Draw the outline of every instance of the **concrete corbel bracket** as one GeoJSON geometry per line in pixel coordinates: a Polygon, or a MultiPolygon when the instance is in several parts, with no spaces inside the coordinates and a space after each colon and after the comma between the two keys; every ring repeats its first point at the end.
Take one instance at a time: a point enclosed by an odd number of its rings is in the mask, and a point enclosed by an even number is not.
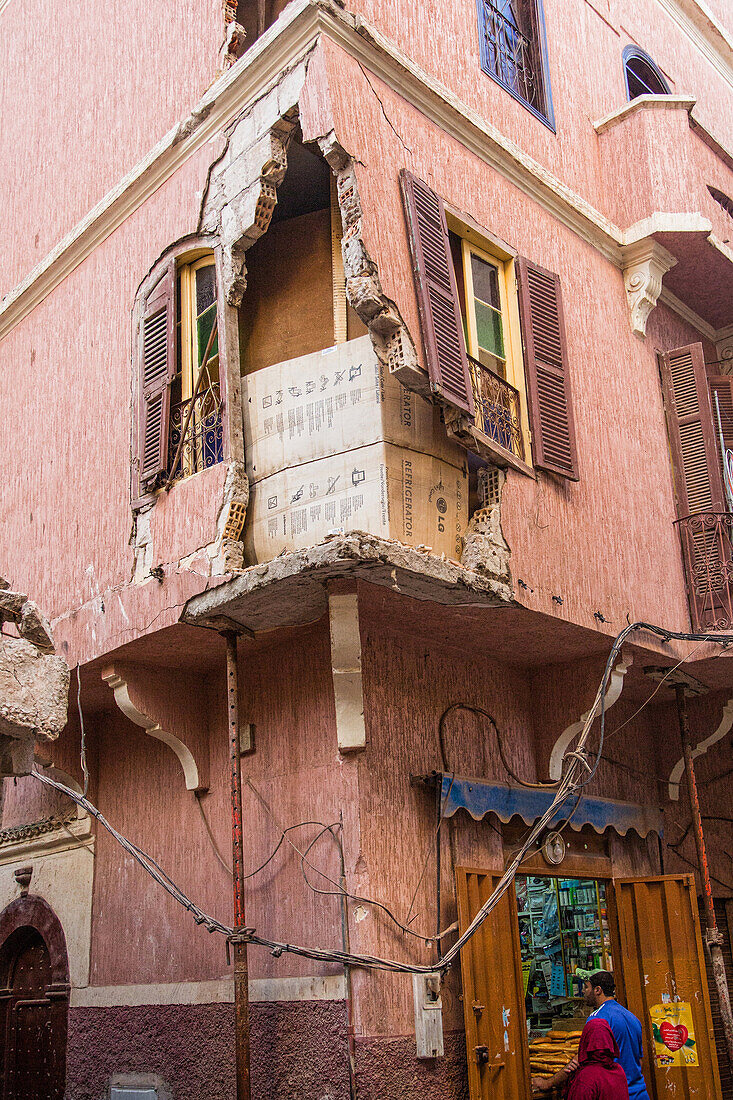
{"type": "Polygon", "coordinates": [[[630,310],[630,321],[632,330],[636,335],[645,336],[647,320],[661,293],[663,277],[678,261],[658,242],[650,238],[644,238],[624,248],[622,254],[624,282],[630,310]]]}
{"type": "Polygon", "coordinates": [[[329,593],[328,599],[330,627],[332,673],[333,679],[338,749],[344,753],[363,749],[366,745],[361,664],[361,645],[357,593],[329,593]]]}
{"type": "Polygon", "coordinates": [[[193,791],[203,789],[208,785],[202,781],[199,768],[190,748],[178,736],[162,726],[160,721],[149,713],[154,696],[150,691],[146,692],[146,674],[147,670],[122,666],[113,666],[102,671],[102,678],[114,692],[115,702],[124,715],[136,725],[140,727],[150,736],[166,744],[176,755],[183,771],[186,789],[193,791]]]}
{"type": "MultiPolygon", "coordinates": [[[[549,766],[549,779],[555,781],[560,780],[562,776],[562,766],[565,753],[573,741],[581,732],[589,715],[589,711],[581,715],[580,719],[566,728],[557,739],[552,749],[549,766]]],[[[620,696],[625,676],[633,661],[633,654],[622,651],[620,660],[612,671],[606,694],[604,706],[606,711],[617,701],[620,696]]]]}
{"type": "MultiPolygon", "coordinates": [[[[709,737],[702,740],[692,749],[693,760],[705,754],[709,748],[724,738],[733,726],[733,696],[724,706],[720,722],[717,728],[709,737]]],[[[684,758],[680,758],[670,773],[668,785],[669,798],[673,801],[678,801],[681,782],[685,767],[684,758]]]]}

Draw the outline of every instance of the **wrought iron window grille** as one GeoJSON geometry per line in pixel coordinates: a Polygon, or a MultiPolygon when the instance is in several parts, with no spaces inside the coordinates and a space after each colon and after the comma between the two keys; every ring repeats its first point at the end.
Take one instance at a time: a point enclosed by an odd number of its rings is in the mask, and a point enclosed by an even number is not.
{"type": "Polygon", "coordinates": [[[675,522],[680,535],[693,631],[702,631],[730,629],[733,624],[733,513],[711,510],[692,514],[675,522]]]}
{"type": "Polygon", "coordinates": [[[519,391],[504,379],[474,358],[468,355],[469,367],[474,399],[474,425],[485,437],[495,443],[504,451],[524,462],[524,445],[521,427],[520,404],[519,391]]]}
{"type": "Polygon", "coordinates": [[[544,22],[542,15],[541,0],[477,0],[480,35],[480,52],[482,69],[554,130],[551,100],[545,76],[544,22]]]}
{"type": "Polygon", "coordinates": [[[206,389],[202,389],[196,396],[171,406],[169,441],[169,482],[176,481],[210,467],[223,461],[222,401],[218,382],[212,382],[206,389]],[[187,410],[192,404],[193,408],[186,426],[187,410]]]}

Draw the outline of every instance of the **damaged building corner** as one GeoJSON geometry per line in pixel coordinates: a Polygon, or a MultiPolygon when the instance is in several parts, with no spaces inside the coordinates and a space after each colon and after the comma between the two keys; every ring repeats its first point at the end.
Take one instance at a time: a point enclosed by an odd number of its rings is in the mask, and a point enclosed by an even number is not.
{"type": "Polygon", "coordinates": [[[70,673],[65,661],[55,653],[50,625],[38,607],[24,594],[10,590],[9,584],[0,578],[0,773],[3,777],[28,775],[32,769],[35,743],[56,740],[66,724],[70,673]],[[5,624],[10,624],[13,634],[5,630],[5,624]]]}

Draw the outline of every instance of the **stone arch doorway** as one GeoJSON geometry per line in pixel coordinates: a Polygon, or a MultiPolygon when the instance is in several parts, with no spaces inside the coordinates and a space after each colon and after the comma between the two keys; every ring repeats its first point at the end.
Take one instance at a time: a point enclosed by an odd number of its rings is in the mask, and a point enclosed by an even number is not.
{"type": "Polygon", "coordinates": [[[14,900],[0,915],[0,1058],[1,1062],[0,1093],[1,1100],[62,1100],[65,1089],[66,1050],[69,986],[68,958],[64,933],[56,914],[41,897],[26,895],[14,900]]]}

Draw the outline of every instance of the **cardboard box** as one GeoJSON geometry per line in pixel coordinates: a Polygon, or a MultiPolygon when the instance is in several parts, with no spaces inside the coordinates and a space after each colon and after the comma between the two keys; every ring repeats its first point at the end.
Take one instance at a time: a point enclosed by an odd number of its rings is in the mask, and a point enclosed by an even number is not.
{"type": "Polygon", "coordinates": [[[415,546],[426,545],[436,554],[459,560],[468,516],[468,485],[465,465],[460,468],[436,458],[387,443],[377,443],[282,470],[253,483],[245,537],[247,560],[251,563],[271,560],[282,551],[299,549],[322,541],[329,533],[359,530],[415,546]]]}
{"type": "Polygon", "coordinates": [[[259,370],[242,378],[244,426],[247,469],[251,484],[294,466],[382,441],[425,452],[461,468],[465,462],[465,452],[448,438],[437,408],[405,388],[383,368],[375,354],[368,334],[355,340],[259,370]]]}

